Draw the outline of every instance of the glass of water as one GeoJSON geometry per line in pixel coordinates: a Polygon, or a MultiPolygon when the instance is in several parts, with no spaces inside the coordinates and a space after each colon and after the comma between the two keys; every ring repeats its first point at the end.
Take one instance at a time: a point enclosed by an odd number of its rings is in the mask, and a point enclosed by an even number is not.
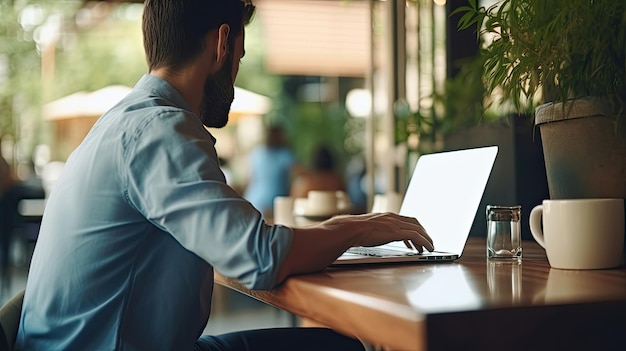
{"type": "Polygon", "coordinates": [[[521,260],[522,255],[521,238],[521,226],[520,222],[521,212],[521,206],[504,206],[488,205],[486,209],[487,227],[487,258],[492,259],[517,260],[521,260]]]}

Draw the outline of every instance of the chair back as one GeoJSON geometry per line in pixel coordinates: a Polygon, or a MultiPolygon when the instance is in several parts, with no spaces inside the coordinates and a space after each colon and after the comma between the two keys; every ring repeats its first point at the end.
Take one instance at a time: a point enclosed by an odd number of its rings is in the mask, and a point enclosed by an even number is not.
{"type": "Polygon", "coordinates": [[[24,294],[24,289],[14,296],[1,307],[0,308],[0,351],[12,351],[15,343],[20,322],[21,313],[24,294]]]}

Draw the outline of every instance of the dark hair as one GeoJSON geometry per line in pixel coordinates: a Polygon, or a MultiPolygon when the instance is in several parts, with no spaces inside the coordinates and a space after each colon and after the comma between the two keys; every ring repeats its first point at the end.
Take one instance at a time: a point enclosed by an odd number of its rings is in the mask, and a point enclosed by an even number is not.
{"type": "Polygon", "coordinates": [[[176,70],[197,56],[203,49],[205,37],[207,33],[223,24],[228,24],[230,28],[229,43],[231,47],[245,25],[249,23],[256,9],[251,0],[146,0],[144,7],[142,29],[143,27],[144,47],[149,71],[162,67],[166,67],[176,70]]]}

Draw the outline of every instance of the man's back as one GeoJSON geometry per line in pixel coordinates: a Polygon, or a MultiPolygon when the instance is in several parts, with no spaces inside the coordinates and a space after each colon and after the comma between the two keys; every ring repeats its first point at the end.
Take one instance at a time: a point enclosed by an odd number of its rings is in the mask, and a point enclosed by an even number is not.
{"type": "MultiPolygon", "coordinates": [[[[146,218],[145,208],[140,208],[132,199],[128,189],[134,187],[145,188],[148,184],[134,184],[128,167],[141,167],[127,164],[141,160],[132,156],[136,144],[133,138],[153,138],[147,135],[140,135],[144,125],[162,123],[154,114],[161,108],[155,108],[150,100],[136,94],[129,99],[137,112],[123,114],[116,110],[101,118],[82,144],[71,156],[49,199],[31,266],[18,345],[27,349],[70,349],[159,348],[165,345],[181,345],[182,341],[192,342],[197,338],[208,318],[212,285],[212,266],[183,247],[172,237],[146,218]],[[167,333],[157,340],[145,336],[181,327],[189,330],[167,333]],[[187,320],[182,326],[171,324],[179,320],[187,320]],[[180,300],[189,302],[187,306],[177,305],[180,300]],[[183,289],[184,284],[192,286],[183,289]]],[[[149,179],[149,170],[143,170],[149,179]]],[[[150,133],[150,126],[143,133],[150,133]]]]}

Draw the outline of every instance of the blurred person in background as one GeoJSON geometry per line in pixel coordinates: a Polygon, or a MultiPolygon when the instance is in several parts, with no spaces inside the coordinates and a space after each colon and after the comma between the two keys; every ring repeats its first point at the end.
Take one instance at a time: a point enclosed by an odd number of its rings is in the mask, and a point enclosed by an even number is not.
{"type": "Polygon", "coordinates": [[[291,175],[292,170],[296,162],[294,154],[287,144],[283,127],[276,125],[268,127],[265,139],[265,143],[254,148],[249,155],[249,172],[250,176],[248,185],[244,193],[244,197],[256,208],[268,218],[272,218],[273,202],[276,196],[289,196],[291,175]]]}
{"type": "Polygon", "coordinates": [[[410,240],[420,251],[433,248],[431,239],[416,219],[388,213],[337,217],[302,229],[267,224],[259,211],[226,184],[215,148],[215,140],[206,127],[219,128],[227,124],[239,64],[244,55],[245,26],[255,10],[250,0],[145,0],[143,16],[144,44],[149,71],[123,100],[102,116],[68,160],[48,199],[27,279],[16,349],[24,350],[365,350],[361,342],[326,328],[284,328],[251,330],[219,335],[201,335],[209,319],[214,281],[214,269],[252,289],[272,289],[290,276],[321,271],[351,246],[374,246],[397,240],[410,240]]]}

